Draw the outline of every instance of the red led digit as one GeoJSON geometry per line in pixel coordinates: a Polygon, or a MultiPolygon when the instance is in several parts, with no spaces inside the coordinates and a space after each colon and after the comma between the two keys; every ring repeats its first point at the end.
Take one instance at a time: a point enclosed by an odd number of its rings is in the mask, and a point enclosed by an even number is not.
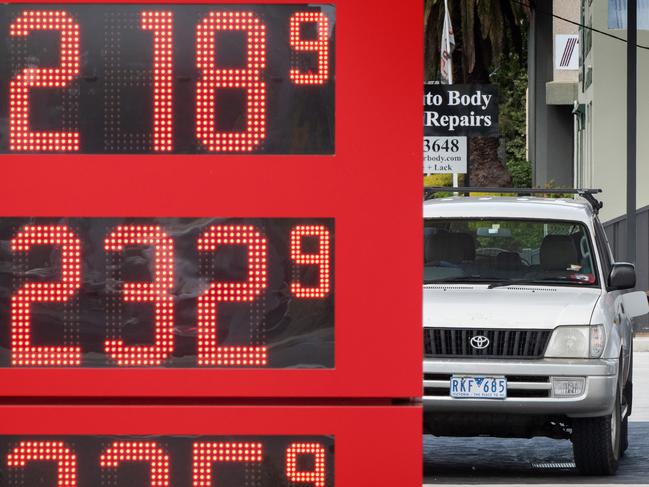
{"type": "Polygon", "coordinates": [[[262,462],[262,447],[261,443],[223,443],[199,442],[193,444],[193,487],[210,487],[217,484],[212,484],[212,465],[217,462],[262,462]]]}
{"type": "Polygon", "coordinates": [[[157,152],[168,152],[172,150],[173,115],[172,88],[172,34],[173,16],[172,12],[146,11],[141,13],[141,27],[145,30],[152,30],[154,34],[153,81],[154,85],[153,150],[157,152]]]}
{"type": "Polygon", "coordinates": [[[10,82],[9,133],[11,151],[79,151],[79,132],[56,131],[34,132],[29,129],[29,92],[31,88],[63,88],[79,74],[80,51],[79,46],[79,26],[66,11],[25,11],[10,27],[10,36],[28,36],[33,30],[57,30],[61,33],[60,68],[41,68],[27,67],[10,82]]]}
{"type": "Polygon", "coordinates": [[[12,298],[11,307],[11,360],[13,366],[72,366],[81,364],[81,348],[77,346],[31,346],[31,303],[40,302],[67,302],[79,288],[81,281],[80,258],[80,240],[66,226],[60,225],[45,226],[37,225],[24,227],[11,242],[12,252],[27,252],[35,245],[53,245],[61,247],[61,282],[29,282],[23,285],[12,298]]]}
{"type": "Polygon", "coordinates": [[[198,26],[196,44],[197,66],[201,73],[201,78],[197,84],[196,107],[196,131],[198,140],[210,151],[227,152],[252,151],[262,142],[266,134],[266,84],[262,79],[260,71],[265,68],[266,56],[266,28],[252,12],[211,12],[198,26]],[[216,114],[216,90],[220,88],[237,88],[246,90],[246,130],[241,132],[225,132],[217,131],[215,118],[216,114]],[[247,31],[247,67],[243,69],[220,69],[215,66],[215,34],[219,31],[247,31]]]}
{"type": "Polygon", "coordinates": [[[295,281],[291,283],[291,290],[294,296],[301,298],[324,298],[330,293],[330,232],[326,227],[318,225],[298,225],[292,229],[290,238],[291,258],[297,265],[317,265],[319,269],[319,281],[317,287],[305,287],[299,282],[295,281]],[[302,248],[302,242],[305,237],[317,237],[319,242],[319,249],[318,253],[303,253],[302,248]]]}
{"type": "Polygon", "coordinates": [[[198,240],[198,250],[204,252],[215,251],[219,245],[246,245],[248,250],[248,279],[244,282],[213,282],[203,295],[198,298],[198,365],[267,365],[267,348],[263,346],[234,346],[226,347],[217,345],[217,302],[251,302],[267,287],[267,239],[252,226],[239,225],[223,226],[211,226],[198,240]]]}
{"type": "Polygon", "coordinates": [[[173,267],[174,251],[173,240],[158,226],[134,225],[120,226],[105,239],[105,251],[120,252],[127,246],[142,245],[153,246],[155,254],[155,276],[153,282],[127,282],[123,284],[123,297],[126,302],[146,302],[155,303],[155,344],[151,346],[126,346],[122,340],[106,340],[105,345],[106,353],[112,356],[119,365],[130,366],[153,365],[160,365],[172,354],[174,346],[174,305],[171,293],[174,280],[174,271],[173,267]]]}
{"type": "Polygon", "coordinates": [[[157,445],[157,443],[148,441],[116,441],[105,451],[100,455],[100,466],[103,468],[117,468],[121,462],[127,461],[140,462],[148,462],[150,465],[150,487],[168,487],[170,474],[169,463],[169,457],[162,448],[157,445]]]}
{"type": "Polygon", "coordinates": [[[325,14],[321,12],[297,12],[290,18],[290,43],[291,47],[300,52],[316,52],[318,61],[318,69],[317,73],[303,73],[295,68],[290,68],[290,78],[295,84],[314,85],[321,85],[327,82],[329,75],[329,25],[328,20],[325,14]],[[300,28],[303,23],[317,23],[317,38],[313,40],[302,40],[300,33],[300,28]]]}
{"type": "Polygon", "coordinates": [[[45,461],[57,463],[57,487],[76,487],[77,483],[77,461],[76,456],[63,442],[51,441],[22,441],[9,454],[7,458],[7,465],[11,468],[24,468],[28,462],[33,461],[41,462],[45,461]]]}
{"type": "Polygon", "coordinates": [[[317,487],[324,487],[326,475],[325,470],[325,449],[320,443],[292,443],[286,452],[286,474],[289,481],[299,483],[310,483],[317,487]],[[298,456],[308,455],[313,458],[313,470],[307,471],[298,470],[297,460],[298,456]]]}

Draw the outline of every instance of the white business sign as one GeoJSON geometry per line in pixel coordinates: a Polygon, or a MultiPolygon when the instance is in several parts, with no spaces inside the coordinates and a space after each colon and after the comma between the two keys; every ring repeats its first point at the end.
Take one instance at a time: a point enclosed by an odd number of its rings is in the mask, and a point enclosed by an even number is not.
{"type": "Polygon", "coordinates": [[[579,69],[579,44],[578,35],[555,35],[554,64],[556,70],[575,70],[579,69]]]}
{"type": "Polygon", "coordinates": [[[449,173],[467,173],[467,137],[461,136],[456,137],[434,136],[424,137],[424,174],[449,173]]]}

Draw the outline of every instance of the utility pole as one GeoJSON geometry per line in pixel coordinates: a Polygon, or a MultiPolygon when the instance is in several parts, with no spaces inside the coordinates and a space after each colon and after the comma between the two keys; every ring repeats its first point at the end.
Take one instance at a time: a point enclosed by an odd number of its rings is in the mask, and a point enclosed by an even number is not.
{"type": "Polygon", "coordinates": [[[627,207],[626,224],[627,244],[626,261],[636,264],[636,187],[637,125],[637,0],[627,0],[627,207]]]}

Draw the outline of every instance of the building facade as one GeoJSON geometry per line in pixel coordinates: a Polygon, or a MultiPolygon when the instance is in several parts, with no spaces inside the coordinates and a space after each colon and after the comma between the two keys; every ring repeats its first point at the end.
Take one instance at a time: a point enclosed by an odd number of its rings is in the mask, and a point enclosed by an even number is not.
{"type": "MultiPolygon", "coordinates": [[[[580,56],[577,101],[575,105],[575,186],[601,188],[604,207],[599,215],[605,225],[617,260],[626,259],[625,219],[626,207],[626,140],[627,136],[626,109],[626,59],[627,53],[626,34],[626,0],[581,0],[580,56]],[[602,33],[610,34],[623,40],[613,38],[602,33]]],[[[647,47],[637,49],[638,94],[637,109],[637,206],[638,210],[636,252],[640,289],[649,289],[649,189],[642,183],[649,180],[649,96],[646,89],[649,76],[649,0],[638,0],[638,45],[647,47]]]]}
{"type": "MultiPolygon", "coordinates": [[[[529,156],[534,168],[534,184],[538,187],[568,187],[601,188],[603,192],[600,197],[604,204],[600,217],[607,231],[616,260],[626,260],[626,82],[627,33],[626,28],[627,0],[538,0],[532,16],[529,51],[528,142],[529,156]],[[570,51],[576,46],[577,53],[570,51]]],[[[639,288],[649,290],[649,191],[642,183],[649,180],[649,94],[645,88],[649,79],[649,0],[638,0],[638,47],[637,142],[637,235],[636,248],[639,288]]]]}
{"type": "Polygon", "coordinates": [[[576,98],[579,68],[579,34],[580,0],[538,0],[535,4],[530,21],[530,28],[528,52],[528,157],[533,163],[533,182],[536,187],[572,187],[575,173],[574,122],[573,109],[576,98]]]}

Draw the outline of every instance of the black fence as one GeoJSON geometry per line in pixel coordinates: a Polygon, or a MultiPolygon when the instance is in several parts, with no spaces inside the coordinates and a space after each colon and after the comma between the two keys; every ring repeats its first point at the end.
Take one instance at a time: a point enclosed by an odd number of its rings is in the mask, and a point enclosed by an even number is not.
{"type": "MultiPolygon", "coordinates": [[[[649,205],[637,210],[637,215],[636,219],[637,225],[636,252],[637,290],[649,291],[649,205]]],[[[625,215],[603,223],[616,261],[626,261],[626,217],[625,215]]],[[[649,317],[644,317],[637,320],[636,325],[637,331],[649,332],[649,317]]]]}

